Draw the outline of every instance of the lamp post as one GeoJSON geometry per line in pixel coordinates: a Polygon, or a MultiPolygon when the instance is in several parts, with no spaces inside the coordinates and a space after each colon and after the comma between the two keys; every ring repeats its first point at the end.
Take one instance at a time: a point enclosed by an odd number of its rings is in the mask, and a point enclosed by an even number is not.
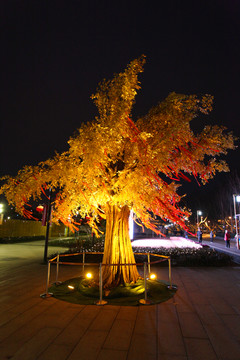
{"type": "Polygon", "coordinates": [[[234,210],[235,223],[236,233],[237,249],[239,249],[239,243],[238,226],[237,216],[236,209],[236,202],[238,202],[239,204],[240,200],[240,195],[233,194],[233,198],[234,210]]]}
{"type": "Polygon", "coordinates": [[[197,210],[197,230],[199,227],[199,216],[201,216],[202,215],[202,211],[201,210],[197,210]]]}
{"type": "Polygon", "coordinates": [[[51,202],[52,192],[50,187],[49,191],[48,204],[47,203],[46,214],[46,233],[45,242],[44,253],[44,257],[43,259],[44,263],[47,263],[48,249],[49,231],[50,227],[51,213],[51,202]]]}

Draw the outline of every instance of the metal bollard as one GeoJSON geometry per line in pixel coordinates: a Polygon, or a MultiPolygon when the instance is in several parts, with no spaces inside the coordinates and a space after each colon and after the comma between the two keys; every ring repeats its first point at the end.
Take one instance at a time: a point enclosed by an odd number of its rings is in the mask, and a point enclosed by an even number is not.
{"type": "Polygon", "coordinates": [[[99,289],[100,297],[99,301],[96,302],[96,305],[103,305],[107,304],[107,301],[103,300],[102,297],[102,284],[103,286],[102,281],[102,263],[100,263],[99,270],[99,289]]]}
{"type": "Polygon", "coordinates": [[[82,272],[84,275],[85,265],[85,252],[83,249],[83,263],[82,272]]]}
{"type": "Polygon", "coordinates": [[[40,294],[40,297],[45,298],[50,297],[54,294],[53,293],[49,293],[48,290],[50,278],[50,268],[51,264],[49,260],[48,263],[48,271],[47,276],[46,289],[46,293],[40,294]]]}
{"type": "Polygon", "coordinates": [[[56,283],[58,283],[59,268],[59,255],[58,253],[57,258],[56,273],[56,283]]]}
{"type": "Polygon", "coordinates": [[[148,274],[149,276],[151,272],[150,263],[150,255],[149,251],[147,255],[148,257],[148,274]]]}
{"type": "Polygon", "coordinates": [[[144,286],[145,290],[144,299],[140,299],[139,302],[144,305],[148,305],[151,304],[151,301],[147,299],[147,264],[148,263],[144,262],[144,286]]]}
{"type": "Polygon", "coordinates": [[[171,290],[172,288],[172,283],[171,268],[171,260],[169,257],[168,261],[169,269],[169,281],[170,285],[168,286],[171,290]]]}
{"type": "Polygon", "coordinates": [[[59,258],[60,258],[58,253],[57,257],[56,268],[56,280],[54,284],[57,285],[59,285],[63,282],[59,281],[58,282],[59,270],[59,258]]]}

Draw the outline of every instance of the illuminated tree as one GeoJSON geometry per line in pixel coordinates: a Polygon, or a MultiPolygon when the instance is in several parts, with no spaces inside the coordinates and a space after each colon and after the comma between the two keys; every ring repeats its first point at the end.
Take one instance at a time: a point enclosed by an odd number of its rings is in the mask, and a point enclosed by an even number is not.
{"type": "Polygon", "coordinates": [[[122,264],[135,262],[128,231],[128,220],[131,209],[136,221],[159,233],[153,222],[154,216],[158,216],[165,220],[170,220],[186,229],[184,218],[188,213],[178,206],[181,197],[177,193],[181,178],[189,182],[188,173],[203,183],[214,176],[217,171],[228,171],[227,164],[218,157],[234,147],[233,135],[224,133],[224,129],[217,126],[206,126],[200,134],[195,135],[190,128],[190,121],[200,113],[208,114],[212,107],[212,97],[208,95],[201,97],[171,93],[166,99],[150,110],[146,116],[133,121],[131,112],[137,92],[140,88],[138,76],[143,70],[145,60],[144,55],[130,63],[124,72],[114,76],[112,80],[100,83],[96,93],[92,97],[100,114],[90,123],[82,124],[77,135],[69,140],[69,150],[33,167],[24,167],[15,178],[7,177],[1,192],[5,193],[9,203],[14,204],[18,212],[26,214],[26,204],[41,197],[42,192],[48,187],[58,192],[54,204],[53,221],[66,223],[74,229],[78,224],[74,219],[77,212],[83,217],[89,217],[88,222],[95,232],[99,231],[97,225],[100,217],[106,218],[106,231],[103,264],[118,264],[113,267],[104,267],[103,279],[105,288],[121,283],[135,282],[139,277],[136,266],[119,266],[122,264]],[[69,224],[69,216],[73,220],[69,224]]]}

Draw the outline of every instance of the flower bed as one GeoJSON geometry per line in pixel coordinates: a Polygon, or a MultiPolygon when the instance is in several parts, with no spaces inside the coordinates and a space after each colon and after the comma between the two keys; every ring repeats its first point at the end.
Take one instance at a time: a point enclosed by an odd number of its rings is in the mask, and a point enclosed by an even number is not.
{"type": "MultiPolygon", "coordinates": [[[[171,256],[171,260],[172,266],[226,266],[233,265],[233,261],[232,257],[227,254],[217,251],[207,246],[203,246],[203,247],[199,249],[189,248],[166,248],[162,247],[152,248],[146,247],[142,248],[139,247],[132,250],[136,253],[144,253],[149,252],[153,254],[165,255],[166,256],[171,256]]],[[[80,252],[84,250],[87,252],[104,252],[104,241],[96,242],[92,247],[81,249],[83,248],[73,247],[65,253],[73,253],[80,252]]],[[[102,256],[100,255],[92,255],[85,261],[92,262],[101,262],[102,256]],[[95,260],[94,256],[97,258],[95,260]]],[[[146,257],[136,256],[136,262],[142,262],[147,261],[146,257]]],[[[163,262],[156,265],[158,266],[168,266],[167,262],[163,262]]],[[[157,259],[151,256],[151,262],[157,259]]],[[[78,259],[81,263],[82,257],[78,259]]]]}

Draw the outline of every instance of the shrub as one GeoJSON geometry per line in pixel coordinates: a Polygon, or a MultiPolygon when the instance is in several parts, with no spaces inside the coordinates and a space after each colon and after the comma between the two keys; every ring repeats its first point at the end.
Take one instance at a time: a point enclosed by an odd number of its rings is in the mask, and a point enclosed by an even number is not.
{"type": "MultiPolygon", "coordinates": [[[[233,261],[233,258],[227,254],[217,251],[207,246],[203,246],[203,247],[199,249],[189,248],[166,248],[162,247],[158,248],[151,248],[147,247],[134,249],[134,253],[145,253],[149,252],[153,254],[157,254],[171,257],[171,262],[172,266],[221,266],[232,265],[233,261]]],[[[104,240],[102,239],[97,241],[94,245],[80,247],[76,245],[64,253],[73,253],[82,252],[84,248],[85,252],[103,252],[104,248],[104,240]]],[[[89,255],[87,262],[94,262],[101,261],[101,256],[89,255]]],[[[147,261],[145,256],[140,256],[136,255],[136,262],[142,262],[147,261]]],[[[169,262],[166,261],[155,264],[158,266],[167,266],[169,262]]],[[[151,262],[160,259],[151,255],[151,262]]],[[[77,257],[74,257],[74,260],[71,257],[71,261],[77,261],[77,257]]],[[[82,256],[79,256],[79,262],[83,261],[82,260],[82,256]]],[[[88,243],[84,244],[88,245],[88,243]]]]}

